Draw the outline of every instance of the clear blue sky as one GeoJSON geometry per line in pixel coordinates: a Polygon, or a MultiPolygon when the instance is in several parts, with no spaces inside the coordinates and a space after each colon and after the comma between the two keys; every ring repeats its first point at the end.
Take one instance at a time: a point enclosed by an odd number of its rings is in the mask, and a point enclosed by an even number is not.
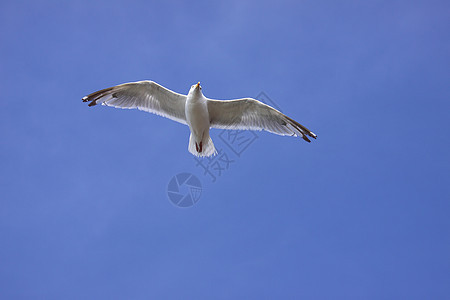
{"type": "MultiPolygon", "coordinates": [[[[448,1],[280,1],[176,2],[154,3],[150,1],[0,1],[0,241],[0,299],[430,299],[448,299],[450,292],[450,190],[449,185],[450,37],[448,1]],[[109,86],[148,78],[180,93],[187,93],[191,84],[200,81],[207,97],[222,99],[253,97],[264,91],[283,111],[319,135],[310,145],[298,139],[261,133],[253,144],[214,183],[202,173],[187,150],[189,131],[186,126],[143,112],[99,107],[89,108],[80,100],[84,95],[109,86]],[[167,183],[180,172],[195,173],[204,187],[200,201],[193,207],[180,209],[168,202],[167,183]]],[[[211,133],[216,145],[220,145],[219,129],[211,133]]]]}

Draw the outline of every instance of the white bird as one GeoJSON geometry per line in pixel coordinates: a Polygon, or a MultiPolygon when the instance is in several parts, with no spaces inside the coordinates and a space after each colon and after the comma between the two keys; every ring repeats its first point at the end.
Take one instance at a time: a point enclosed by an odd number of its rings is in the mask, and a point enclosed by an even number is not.
{"type": "Polygon", "coordinates": [[[100,103],[104,105],[127,109],[135,108],[165,117],[189,126],[191,132],[188,149],[193,155],[207,157],[217,153],[209,133],[210,128],[241,130],[263,130],[280,135],[298,136],[309,142],[308,136],[316,138],[315,134],[297,122],[272,107],[252,98],[247,98],[232,100],[215,100],[205,97],[201,90],[200,82],[191,86],[187,96],[172,91],[152,81],[141,81],[122,84],[95,92],[82,98],[83,102],[90,102],[89,107],[100,103]]]}

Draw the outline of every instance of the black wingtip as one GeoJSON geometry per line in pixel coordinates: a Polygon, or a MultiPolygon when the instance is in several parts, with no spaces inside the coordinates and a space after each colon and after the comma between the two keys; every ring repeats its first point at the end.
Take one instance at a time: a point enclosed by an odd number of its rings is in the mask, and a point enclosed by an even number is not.
{"type": "Polygon", "coordinates": [[[89,107],[94,106],[97,104],[96,101],[97,100],[94,100],[90,97],[88,96],[86,96],[82,98],[82,101],[85,102],[91,102],[89,103],[88,104],[89,107]]]}
{"type": "MultiPolygon", "coordinates": [[[[82,98],[82,101],[85,102],[91,102],[87,105],[90,106],[94,106],[97,104],[97,100],[115,88],[117,87],[110,87],[105,89],[104,89],[90,94],[82,98]]],[[[113,95],[113,97],[118,97],[114,95],[113,95]]]]}

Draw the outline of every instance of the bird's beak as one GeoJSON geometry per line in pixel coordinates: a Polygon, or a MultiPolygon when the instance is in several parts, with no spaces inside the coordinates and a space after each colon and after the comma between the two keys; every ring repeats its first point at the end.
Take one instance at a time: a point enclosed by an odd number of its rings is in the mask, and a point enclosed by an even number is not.
{"type": "Polygon", "coordinates": [[[199,81],[196,85],[196,89],[197,88],[200,86],[200,82],[199,81]]]}

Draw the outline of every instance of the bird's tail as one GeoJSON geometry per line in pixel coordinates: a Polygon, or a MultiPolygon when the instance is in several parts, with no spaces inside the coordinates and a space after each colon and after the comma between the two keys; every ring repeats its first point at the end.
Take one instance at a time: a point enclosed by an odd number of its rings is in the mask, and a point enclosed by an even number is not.
{"type": "Polygon", "coordinates": [[[201,144],[196,142],[192,134],[192,132],[189,140],[189,144],[188,148],[189,152],[196,156],[203,157],[208,157],[217,154],[217,152],[211,138],[208,136],[203,138],[201,142],[201,144]]]}

